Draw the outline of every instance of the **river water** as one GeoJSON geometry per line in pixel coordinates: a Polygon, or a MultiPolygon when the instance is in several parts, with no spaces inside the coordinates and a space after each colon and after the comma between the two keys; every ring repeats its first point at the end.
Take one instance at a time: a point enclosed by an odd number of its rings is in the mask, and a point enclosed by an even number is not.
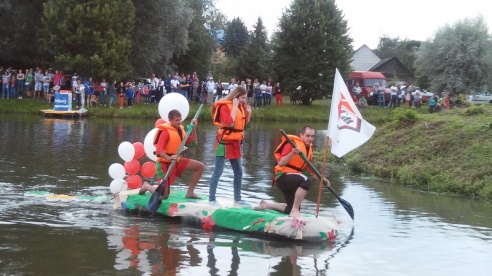
{"type": "MultiPolygon", "coordinates": [[[[413,191],[386,181],[366,179],[350,175],[339,168],[328,166],[332,185],[340,196],[351,203],[355,211],[355,220],[353,224],[345,211],[327,189],[323,193],[320,216],[334,215],[345,225],[335,242],[315,244],[268,240],[233,231],[206,231],[195,221],[187,219],[143,218],[125,216],[108,202],[51,202],[39,197],[25,197],[24,193],[31,190],[41,190],[61,194],[102,196],[109,195],[109,165],[123,162],[116,151],[122,141],[141,142],[153,127],[153,120],[107,120],[91,118],[81,120],[45,118],[36,116],[0,114],[0,271],[0,275],[281,275],[466,275],[492,275],[492,203],[413,191]]],[[[271,187],[272,153],[281,136],[278,130],[282,128],[289,133],[297,133],[302,125],[298,123],[256,123],[249,129],[244,146],[244,159],[243,199],[254,205],[262,199],[282,201],[282,193],[271,187]]],[[[213,151],[214,129],[210,124],[201,122],[197,125],[200,147],[186,151],[187,156],[203,161],[207,167],[197,189],[197,193],[206,194],[214,163],[213,151]]],[[[232,171],[227,165],[218,190],[217,197],[232,198],[232,171]]],[[[317,189],[312,189],[303,205],[304,212],[314,214],[316,207],[317,189]]],[[[324,141],[324,131],[317,131],[316,146],[320,150],[324,141]]],[[[186,188],[187,177],[177,181],[176,187],[186,188]]],[[[319,129],[326,129],[326,124],[314,126],[319,129]]]]}

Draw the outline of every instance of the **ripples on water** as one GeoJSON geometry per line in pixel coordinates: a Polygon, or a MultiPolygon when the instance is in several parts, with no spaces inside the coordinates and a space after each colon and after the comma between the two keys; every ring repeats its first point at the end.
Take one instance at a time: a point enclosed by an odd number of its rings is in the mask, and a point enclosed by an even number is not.
{"type": "MultiPolygon", "coordinates": [[[[112,162],[120,162],[117,152],[119,142],[142,140],[151,127],[139,124],[101,123],[89,121],[37,121],[31,124],[15,120],[9,123],[0,122],[2,129],[0,136],[3,140],[29,144],[32,137],[47,143],[48,147],[3,147],[0,159],[0,274],[71,275],[140,275],[144,274],[213,275],[350,275],[463,275],[473,270],[473,275],[492,275],[490,259],[492,248],[492,205],[487,203],[410,191],[389,183],[345,176],[334,168],[329,169],[333,187],[339,195],[353,205],[355,212],[355,222],[351,222],[345,211],[328,191],[324,189],[320,212],[321,216],[335,215],[342,223],[341,233],[334,243],[310,244],[267,240],[232,231],[209,232],[201,229],[199,223],[192,219],[177,219],[125,217],[109,203],[92,204],[81,202],[48,202],[42,198],[24,197],[24,192],[35,189],[67,194],[94,195],[107,194],[110,180],[106,170],[112,162]],[[56,137],[46,137],[54,130],[37,132],[32,128],[43,129],[39,124],[47,124],[58,131],[56,137]],[[30,154],[36,151],[37,160],[32,159],[30,154]]],[[[281,193],[270,185],[273,162],[270,154],[280,137],[275,126],[253,126],[245,143],[243,198],[254,206],[261,200],[282,201],[281,193]]],[[[202,148],[189,150],[188,156],[203,161],[207,168],[197,189],[198,193],[207,194],[210,177],[213,170],[213,128],[200,127],[198,133],[202,148]]],[[[217,193],[217,197],[232,198],[232,170],[227,162],[217,193]]],[[[314,214],[316,208],[317,186],[315,184],[302,207],[304,212],[314,214]]],[[[184,189],[188,179],[184,176],[176,186],[184,189]]]]}

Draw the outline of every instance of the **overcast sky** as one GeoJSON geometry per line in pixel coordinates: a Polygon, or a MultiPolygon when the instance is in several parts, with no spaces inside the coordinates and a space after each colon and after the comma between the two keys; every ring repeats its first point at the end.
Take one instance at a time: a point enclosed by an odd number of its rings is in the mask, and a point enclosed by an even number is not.
{"type": "MultiPolygon", "coordinates": [[[[414,0],[410,1],[396,0],[337,0],[336,3],[348,22],[349,34],[353,40],[352,46],[357,49],[364,44],[373,49],[377,47],[379,37],[386,35],[392,38],[423,40],[432,38],[436,31],[447,24],[453,24],[465,18],[474,18],[479,15],[483,15],[491,33],[492,23],[492,0],[414,0]]],[[[230,20],[239,16],[251,31],[258,18],[261,17],[270,36],[276,28],[283,11],[290,6],[292,0],[216,0],[216,7],[230,20]]]]}

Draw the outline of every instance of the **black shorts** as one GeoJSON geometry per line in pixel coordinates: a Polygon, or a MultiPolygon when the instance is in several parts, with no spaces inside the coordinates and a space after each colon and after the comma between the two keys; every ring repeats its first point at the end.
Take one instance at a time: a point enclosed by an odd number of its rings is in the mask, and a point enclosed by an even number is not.
{"type": "Polygon", "coordinates": [[[287,205],[284,211],[285,214],[290,214],[292,209],[296,192],[298,188],[302,188],[308,192],[311,185],[311,180],[306,176],[302,174],[284,174],[278,178],[276,183],[277,187],[281,190],[284,195],[285,200],[287,205]]]}

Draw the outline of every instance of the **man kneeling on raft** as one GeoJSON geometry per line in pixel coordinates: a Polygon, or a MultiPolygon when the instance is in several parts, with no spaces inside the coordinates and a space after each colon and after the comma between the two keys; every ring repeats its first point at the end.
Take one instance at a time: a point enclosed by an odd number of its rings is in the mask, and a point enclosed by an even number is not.
{"type": "MultiPolygon", "coordinates": [[[[185,128],[181,125],[182,115],[178,110],[171,110],[168,115],[169,119],[169,123],[164,123],[157,126],[158,130],[154,138],[154,145],[156,149],[155,153],[158,158],[156,164],[156,170],[159,184],[163,181],[167,171],[172,161],[176,159],[176,163],[166,181],[164,185],[163,199],[167,199],[169,195],[170,185],[174,183],[176,176],[180,177],[184,171],[192,171],[192,174],[186,196],[186,198],[193,198],[200,199],[200,197],[193,192],[204,170],[204,163],[192,159],[180,157],[180,153],[177,152],[181,143],[183,138],[186,134],[185,128]]],[[[185,145],[197,144],[197,140],[196,127],[194,127],[185,145]]],[[[153,192],[157,188],[145,182],[140,189],[139,194],[143,194],[147,191],[153,192]]],[[[197,125],[197,120],[193,119],[191,122],[197,125]]]]}
{"type": "MultiPolygon", "coordinates": [[[[316,175],[310,171],[308,166],[304,161],[300,155],[301,151],[306,156],[308,160],[312,162],[313,148],[312,144],[314,139],[315,130],[309,126],[304,126],[299,136],[287,135],[296,145],[295,149],[284,137],[274,153],[277,163],[274,169],[275,174],[274,179],[276,186],[283,192],[286,203],[272,203],[262,200],[258,206],[253,209],[257,210],[272,209],[289,215],[298,218],[301,216],[300,207],[302,201],[307,194],[311,185],[311,180],[307,175],[312,175],[313,178],[317,179],[316,175]]],[[[327,187],[331,184],[326,178],[324,182],[327,187]]]]}

